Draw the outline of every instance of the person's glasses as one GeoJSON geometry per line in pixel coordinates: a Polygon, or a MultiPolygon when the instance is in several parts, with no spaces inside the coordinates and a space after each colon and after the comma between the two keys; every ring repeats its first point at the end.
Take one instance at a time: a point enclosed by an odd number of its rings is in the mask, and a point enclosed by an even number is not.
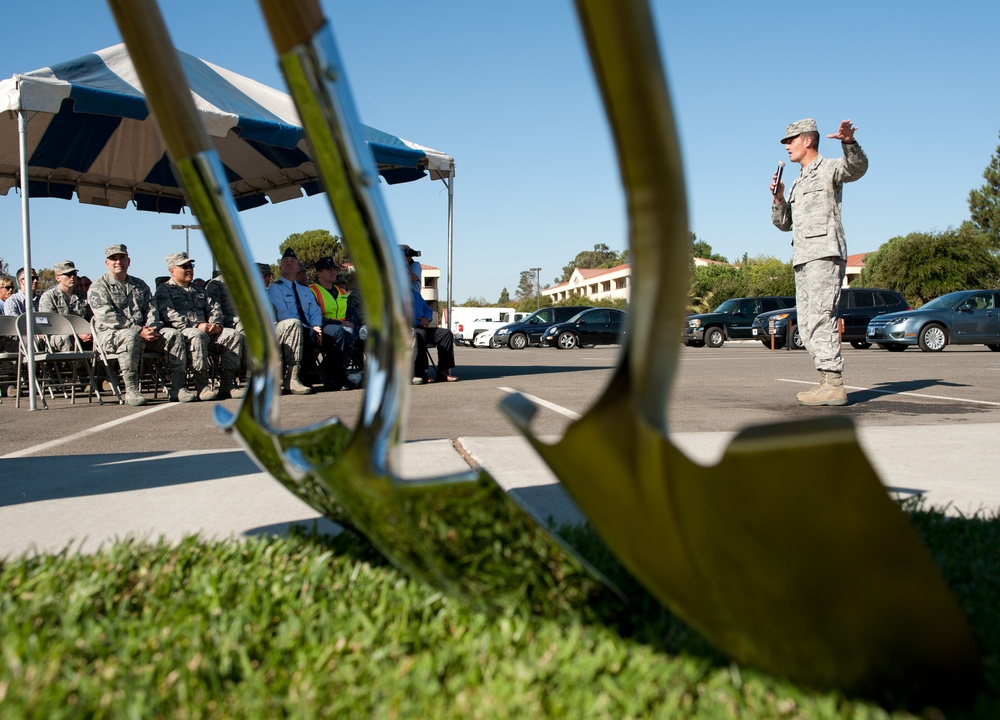
{"type": "Polygon", "coordinates": [[[193,261],[177,266],[185,270],[193,270],[194,266],[194,261],[193,261]]]}

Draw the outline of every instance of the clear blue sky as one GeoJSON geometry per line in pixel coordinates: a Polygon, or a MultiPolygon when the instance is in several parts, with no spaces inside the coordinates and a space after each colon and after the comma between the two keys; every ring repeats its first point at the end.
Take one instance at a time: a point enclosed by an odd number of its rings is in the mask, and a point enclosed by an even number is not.
{"type": "MultiPolygon", "coordinates": [[[[712,1],[684,3],[657,0],[653,4],[683,148],[692,232],[728,258],[766,254],[790,260],[789,237],[770,226],[768,183],[778,161],[786,158],[779,140],[787,122],[814,116],[822,134],[833,132],[841,119],[852,118],[872,164],[866,177],[845,191],[844,213],[850,253],[870,251],[895,235],[955,227],[968,217],[967,199],[1000,141],[1000,98],[993,73],[1000,2],[982,0],[953,3],[891,0],[865,4],[800,5],[712,1]]],[[[538,266],[547,285],[579,251],[604,243],[619,251],[627,243],[623,199],[607,127],[569,0],[518,0],[502,3],[389,0],[341,3],[326,1],[363,122],[455,156],[454,299],[497,298],[502,288],[516,289],[520,271],[538,266]]],[[[130,245],[134,273],[148,280],[164,272],[164,256],[183,247],[183,232],[170,230],[171,223],[194,223],[194,218],[85,206],[73,201],[38,199],[31,204],[33,263],[38,269],[68,258],[93,278],[104,272],[102,247],[116,241],[130,245]]],[[[52,0],[5,6],[5,39],[0,78],[64,61],[121,41],[105,4],[94,0],[52,0]]],[[[256,2],[169,0],[161,3],[176,46],[185,51],[265,83],[284,88],[256,2]]],[[[447,192],[441,183],[426,181],[382,188],[398,240],[423,251],[423,262],[445,269],[447,192]]],[[[323,197],[269,205],[239,214],[257,260],[276,261],[278,244],[291,233],[322,227],[338,232],[323,197]]],[[[21,264],[20,200],[13,191],[0,199],[0,253],[14,269],[21,264]]],[[[211,258],[200,234],[192,233],[192,254],[207,275],[211,258]]],[[[839,157],[839,144],[823,140],[820,152],[839,157]]],[[[785,168],[788,184],[799,168],[785,168]]]]}

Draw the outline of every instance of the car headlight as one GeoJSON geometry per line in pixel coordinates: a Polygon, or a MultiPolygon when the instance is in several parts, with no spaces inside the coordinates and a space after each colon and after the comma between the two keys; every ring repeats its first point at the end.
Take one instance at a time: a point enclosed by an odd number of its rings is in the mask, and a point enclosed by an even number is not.
{"type": "Polygon", "coordinates": [[[784,320],[788,318],[790,314],[791,313],[780,313],[772,317],[774,321],[784,320]]]}
{"type": "Polygon", "coordinates": [[[887,325],[895,325],[905,323],[910,317],[899,317],[897,318],[892,318],[887,321],[887,325]]]}
{"type": "Polygon", "coordinates": [[[696,318],[688,321],[688,326],[692,328],[699,328],[701,325],[701,319],[696,318]]]}
{"type": "Polygon", "coordinates": [[[496,331],[497,336],[498,335],[507,335],[510,331],[506,328],[501,328],[496,331]]]}
{"type": "Polygon", "coordinates": [[[546,334],[548,335],[552,334],[557,330],[556,326],[551,326],[546,330],[546,334]]]}

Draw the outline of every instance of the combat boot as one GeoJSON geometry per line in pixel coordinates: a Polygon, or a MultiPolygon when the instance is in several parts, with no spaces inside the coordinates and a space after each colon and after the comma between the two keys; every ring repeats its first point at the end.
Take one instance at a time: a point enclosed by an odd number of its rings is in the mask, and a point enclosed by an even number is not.
{"type": "Polygon", "coordinates": [[[168,396],[169,402],[180,402],[184,403],[191,402],[197,399],[195,395],[187,390],[185,381],[186,375],[184,370],[179,370],[171,374],[170,390],[168,396]]]}
{"type": "Polygon", "coordinates": [[[147,400],[141,394],[138,378],[136,373],[123,373],[122,378],[126,389],[124,400],[125,404],[132,406],[143,406],[147,404],[147,400]]]}
{"type": "Polygon", "coordinates": [[[284,379],[284,391],[297,395],[313,394],[313,389],[300,381],[300,365],[296,365],[291,366],[284,379]]]}
{"type": "Polygon", "coordinates": [[[822,377],[819,385],[808,390],[797,394],[797,400],[799,404],[809,406],[842,406],[847,404],[847,394],[843,382],[842,373],[833,371],[822,371],[822,377]]]}
{"type": "Polygon", "coordinates": [[[197,373],[195,376],[195,386],[198,399],[202,401],[213,401],[219,398],[209,383],[207,373],[197,373]]]}
{"type": "Polygon", "coordinates": [[[221,374],[220,385],[217,395],[219,400],[223,400],[233,398],[242,398],[244,394],[244,390],[236,387],[234,380],[234,371],[227,371],[223,370],[221,374]]]}

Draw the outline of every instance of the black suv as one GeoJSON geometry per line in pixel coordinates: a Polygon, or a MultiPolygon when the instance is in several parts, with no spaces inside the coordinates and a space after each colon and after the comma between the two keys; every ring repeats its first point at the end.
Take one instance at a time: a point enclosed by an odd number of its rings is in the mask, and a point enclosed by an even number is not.
{"type": "Polygon", "coordinates": [[[708,346],[714,348],[721,347],[727,339],[752,339],[751,326],[755,317],[761,313],[794,306],[794,298],[786,296],[770,296],[766,297],[736,298],[725,301],[711,313],[690,315],[686,319],[686,324],[682,332],[682,343],[687,346],[696,347],[708,346]]]}
{"type": "MultiPolygon", "coordinates": [[[[909,304],[899,292],[883,289],[849,287],[842,289],[837,315],[843,322],[843,331],[842,340],[848,342],[857,349],[866,349],[872,345],[866,339],[867,326],[870,320],[879,315],[911,309],[909,304]]],[[[756,317],[751,328],[754,337],[761,340],[765,347],[771,348],[771,335],[774,334],[774,348],[780,348],[785,345],[789,323],[793,324],[792,347],[800,350],[803,345],[798,333],[796,308],[792,308],[785,310],[763,313],[756,317]]]]}
{"type": "Polygon", "coordinates": [[[495,332],[494,337],[498,345],[506,345],[511,349],[522,349],[529,345],[537,345],[541,340],[542,336],[547,329],[554,324],[567,321],[584,310],[590,309],[590,306],[550,306],[538,310],[519,322],[512,323],[502,326],[495,332]]]}

